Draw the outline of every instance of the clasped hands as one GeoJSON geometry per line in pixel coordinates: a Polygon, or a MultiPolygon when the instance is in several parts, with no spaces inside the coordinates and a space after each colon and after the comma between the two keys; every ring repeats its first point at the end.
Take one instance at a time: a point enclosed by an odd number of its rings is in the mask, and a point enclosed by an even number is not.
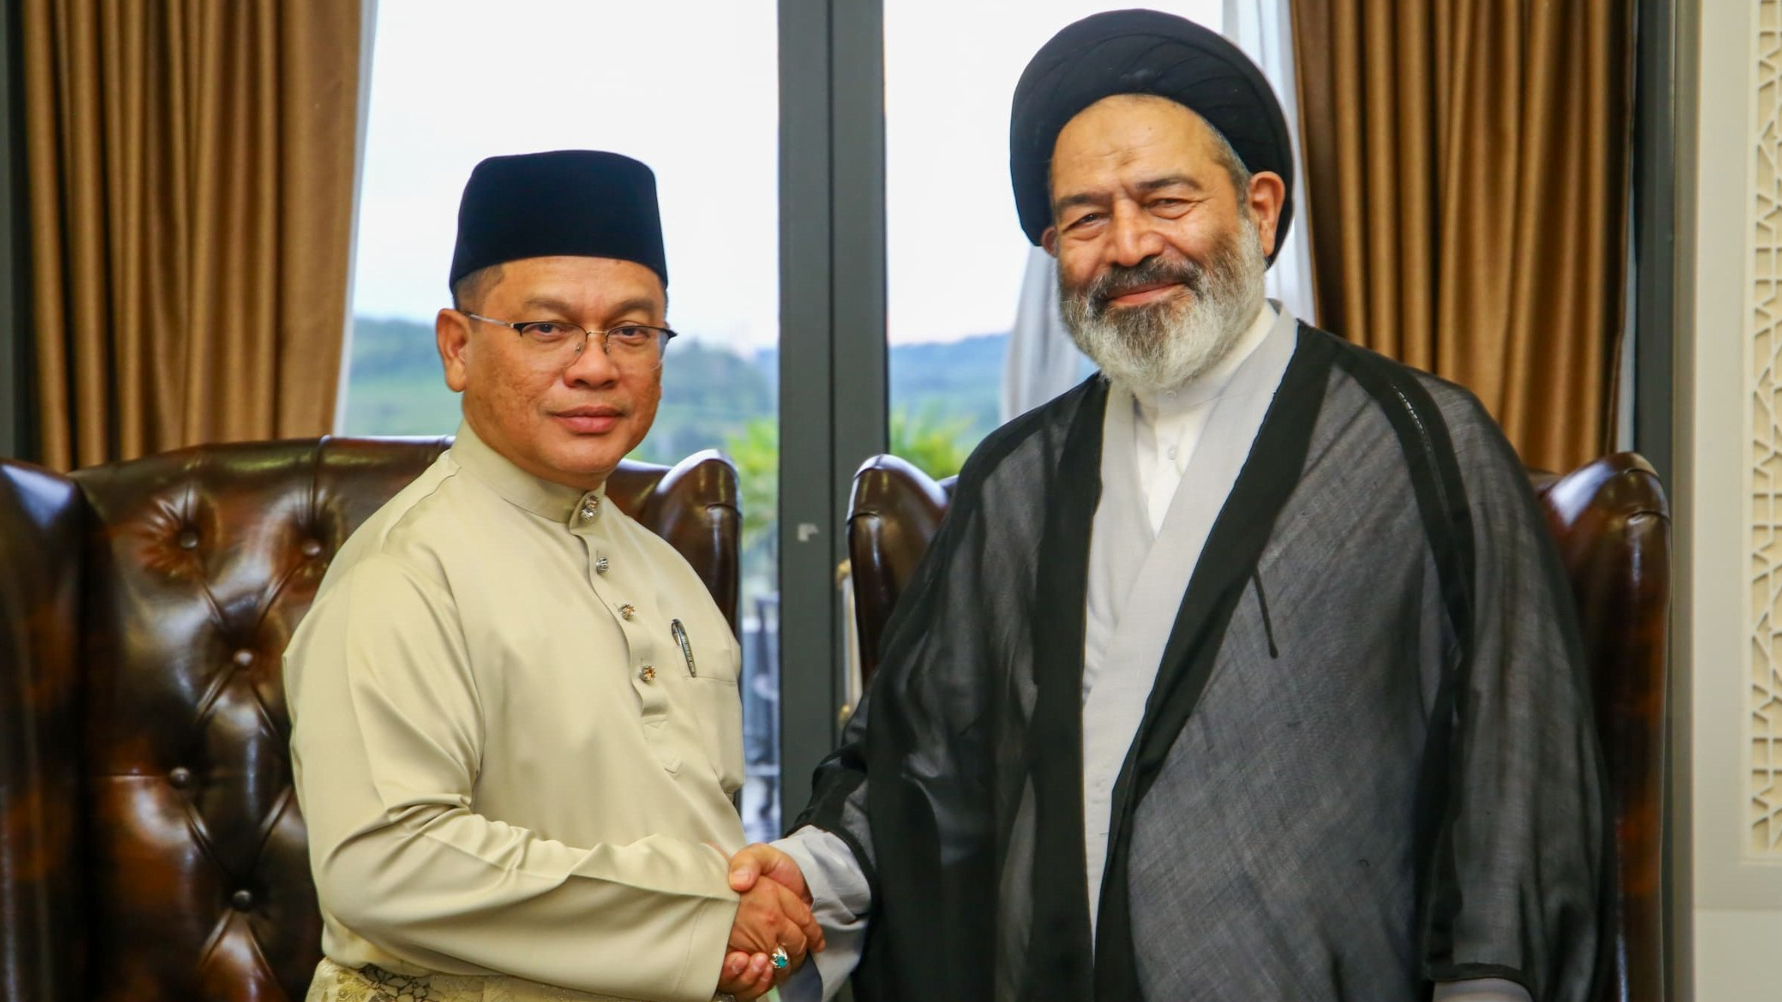
{"type": "Polygon", "coordinates": [[[730,861],[730,887],[742,895],[718,981],[718,991],[733,995],[740,1002],[749,1002],[770,990],[801,966],[807,954],[823,950],[823,936],[812,915],[810,894],[800,869],[791,857],[767,844],[753,844],[739,851],[730,861]],[[788,962],[785,967],[776,969],[771,962],[775,949],[784,949],[788,962]]]}

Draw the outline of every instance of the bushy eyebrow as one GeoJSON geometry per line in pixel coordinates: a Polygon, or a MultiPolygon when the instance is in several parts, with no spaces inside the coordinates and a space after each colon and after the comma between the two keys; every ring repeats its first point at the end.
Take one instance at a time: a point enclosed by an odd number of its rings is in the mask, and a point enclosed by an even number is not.
{"type": "Polygon", "coordinates": [[[1190,176],[1177,174],[1148,180],[1139,183],[1138,188],[1146,194],[1173,187],[1185,187],[1197,192],[1205,190],[1198,180],[1190,176]]]}
{"type": "MultiPolygon", "coordinates": [[[[548,296],[535,296],[526,300],[522,307],[528,311],[550,311],[562,316],[569,316],[570,306],[564,301],[548,296]]],[[[657,305],[647,297],[636,297],[617,304],[611,311],[611,315],[620,315],[631,312],[641,312],[649,315],[657,305]]]]}
{"type": "Polygon", "coordinates": [[[646,314],[653,314],[658,307],[656,303],[647,297],[637,297],[621,302],[611,309],[610,315],[617,316],[633,312],[638,312],[646,314]]]}
{"type": "MultiPolygon", "coordinates": [[[[1196,192],[1204,192],[1205,188],[1196,178],[1183,174],[1173,174],[1145,180],[1137,183],[1136,187],[1142,193],[1148,194],[1174,187],[1184,187],[1196,192]]],[[[1081,192],[1058,199],[1053,206],[1054,217],[1059,216],[1067,209],[1080,206],[1090,206],[1100,204],[1105,200],[1105,195],[1094,192],[1081,192]]]]}

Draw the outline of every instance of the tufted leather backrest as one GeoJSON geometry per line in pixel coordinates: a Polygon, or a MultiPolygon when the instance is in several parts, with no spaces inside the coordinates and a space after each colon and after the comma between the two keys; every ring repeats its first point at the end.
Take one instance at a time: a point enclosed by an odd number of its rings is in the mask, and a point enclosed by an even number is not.
{"type": "MultiPolygon", "coordinates": [[[[1595,690],[1596,720],[1604,749],[1616,846],[1608,921],[1611,929],[1612,978],[1599,988],[1598,1002],[1656,1002],[1663,997],[1662,882],[1664,719],[1668,644],[1670,519],[1664,491],[1649,463],[1634,453],[1622,453],[1598,459],[1567,475],[1531,474],[1573,592],[1595,690]]],[[[873,456],[855,476],[847,527],[863,679],[877,667],[885,624],[939,526],[951,496],[953,479],[937,482],[912,465],[893,456],[873,456]]]]}
{"type": "MultiPolygon", "coordinates": [[[[281,676],[281,655],[337,548],[359,524],[432,462],[450,441],[323,439],[200,447],[79,471],[69,480],[14,465],[0,465],[0,546],[35,551],[0,568],[0,622],[33,653],[0,669],[6,687],[31,692],[30,705],[0,701],[0,724],[36,721],[35,747],[0,760],[0,861],[23,860],[26,876],[11,887],[0,878],[0,916],[22,908],[30,918],[0,935],[8,1000],[301,999],[320,955],[320,923],[288,758],[289,723],[281,676]],[[36,617],[16,631],[15,608],[36,617]]],[[[738,520],[734,471],[710,452],[671,469],[627,463],[608,483],[613,502],[676,545],[705,579],[734,625],[738,520]]]]}

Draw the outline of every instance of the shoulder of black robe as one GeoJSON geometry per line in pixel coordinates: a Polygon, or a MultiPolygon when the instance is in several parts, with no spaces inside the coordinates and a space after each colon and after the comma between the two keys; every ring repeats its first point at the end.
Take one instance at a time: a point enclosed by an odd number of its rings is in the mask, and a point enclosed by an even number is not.
{"type": "Polygon", "coordinates": [[[1089,969],[1080,804],[1082,616],[1088,528],[1098,494],[1102,387],[1095,381],[1012,424],[987,441],[962,474],[955,504],[888,630],[883,666],[837,752],[818,772],[816,797],[802,819],[843,836],[869,871],[874,909],[855,989],[863,1000],[935,998],[1107,999],[1140,997],[1122,879],[1132,814],[1192,711],[1223,644],[1234,595],[1251,578],[1274,519],[1324,457],[1305,453],[1321,414],[1322,386],[1387,415],[1421,514],[1432,578],[1442,576],[1455,657],[1438,666],[1445,694],[1435,701],[1417,790],[1417,894],[1404,904],[1422,962],[1401,990],[1408,999],[1416,981],[1508,976],[1542,999],[1584,999],[1594,967],[1596,896],[1602,888],[1600,764],[1592,732],[1561,729],[1579,746],[1538,749],[1568,762],[1529,804],[1498,811],[1475,791],[1508,776],[1531,789],[1544,779],[1495,741],[1529,735],[1497,727],[1493,715],[1529,723],[1529,703],[1588,713],[1575,626],[1563,615],[1535,641],[1553,647],[1530,658],[1506,645],[1534,609],[1562,591],[1555,556],[1521,467],[1484,411],[1465,391],[1306,328],[1291,366],[1188,589],[1138,738],[1121,774],[1095,970],[1089,969]],[[1560,831],[1551,858],[1532,860],[1518,850],[1533,829],[1560,831]],[[1028,949],[997,953],[1011,938],[1028,949]]]}

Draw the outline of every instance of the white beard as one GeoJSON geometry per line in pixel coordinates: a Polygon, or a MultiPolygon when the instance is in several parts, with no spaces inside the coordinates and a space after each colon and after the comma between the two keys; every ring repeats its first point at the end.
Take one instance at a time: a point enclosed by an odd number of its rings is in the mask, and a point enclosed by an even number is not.
{"type": "Polygon", "coordinates": [[[1111,380],[1137,392],[1153,394],[1181,387],[1224,361],[1251,325],[1262,305],[1266,267],[1254,219],[1245,217],[1231,241],[1210,255],[1205,268],[1189,263],[1191,300],[1109,310],[1096,305],[1095,290],[1071,291],[1059,282],[1060,311],[1074,342],[1111,380]]]}

